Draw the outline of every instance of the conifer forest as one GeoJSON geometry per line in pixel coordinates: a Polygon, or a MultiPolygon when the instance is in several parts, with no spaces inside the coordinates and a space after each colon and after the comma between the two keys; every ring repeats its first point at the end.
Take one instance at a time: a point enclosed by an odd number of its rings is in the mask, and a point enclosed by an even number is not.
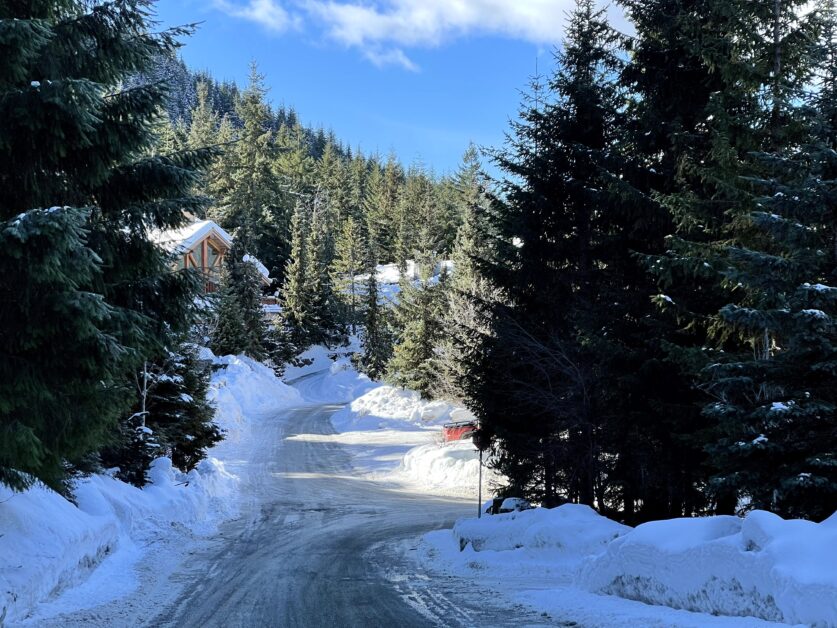
{"type": "Polygon", "coordinates": [[[574,0],[545,69],[529,77],[499,145],[462,144],[459,168],[447,173],[406,155],[358,149],[287,104],[295,96],[270,88],[257,58],[241,84],[186,65],[180,55],[198,25],[160,26],[152,0],[4,0],[0,6],[0,483],[13,496],[42,485],[73,502],[79,480],[105,472],[134,487],[148,487],[163,456],[183,475],[201,470],[228,432],[213,420],[218,397],[209,391],[220,366],[208,356],[239,356],[269,368],[278,379],[304,366],[311,347],[347,353],[349,367],[371,380],[418,393],[420,399],[463,407],[475,418],[474,441],[499,481],[493,493],[548,508],[577,503],[628,527],[659,520],[770,511],[784,518],[823,522],[837,510],[837,8],[832,0],[615,0],[631,28],[616,27],[595,0],[574,0]],[[190,267],[163,236],[209,220],[232,240],[210,288],[205,270],[190,267]],[[382,268],[398,274],[395,283],[382,280],[382,268]]]}

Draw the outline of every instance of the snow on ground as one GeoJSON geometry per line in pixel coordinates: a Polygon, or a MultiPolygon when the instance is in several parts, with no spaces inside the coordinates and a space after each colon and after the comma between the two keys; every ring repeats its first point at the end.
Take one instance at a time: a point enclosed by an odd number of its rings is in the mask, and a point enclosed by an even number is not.
{"type": "MultiPolygon", "coordinates": [[[[245,455],[254,422],[277,408],[302,402],[298,392],[279,381],[268,368],[245,357],[228,356],[214,360],[222,368],[213,374],[210,398],[216,405],[216,422],[227,431],[227,439],[210,451],[210,457],[187,475],[175,470],[168,458],[155,459],[149,472],[149,484],[140,489],[102,473],[78,481],[74,487],[75,504],[41,485],[16,494],[0,486],[0,625],[13,625],[27,619],[29,625],[60,613],[91,607],[130,594],[139,585],[134,569],[153,546],[170,542],[180,552],[198,539],[214,532],[219,524],[238,513],[236,466],[245,455]]],[[[203,357],[214,358],[208,351],[203,357]]]]}
{"type": "MultiPolygon", "coordinates": [[[[285,373],[286,381],[293,381],[307,401],[322,403],[343,403],[347,404],[332,416],[332,423],[337,433],[332,435],[298,435],[292,438],[334,442],[345,445],[354,457],[354,465],[361,472],[378,480],[402,484],[413,490],[435,494],[476,498],[479,473],[479,456],[470,440],[444,444],[440,427],[451,420],[470,420],[474,417],[465,410],[442,401],[424,401],[418,393],[374,382],[352,368],[348,355],[352,347],[337,352],[321,347],[312,347],[303,356],[314,361],[311,365],[285,373]]],[[[492,484],[497,478],[489,469],[483,468],[483,494],[488,495],[492,484]]]]}
{"type": "MultiPolygon", "coordinates": [[[[376,265],[376,279],[380,296],[383,301],[393,303],[397,302],[400,291],[400,285],[401,276],[398,264],[392,264],[376,265]]],[[[452,260],[444,260],[437,263],[430,281],[432,283],[438,282],[443,269],[449,275],[454,272],[454,265],[452,260]]],[[[415,261],[407,259],[406,264],[405,275],[415,282],[419,277],[419,268],[415,261]]],[[[355,282],[362,291],[369,278],[369,274],[355,276],[355,282]]]]}
{"type": "Polygon", "coordinates": [[[748,615],[770,620],[821,626],[837,626],[837,514],[821,524],[800,520],[787,520],[766,511],[753,511],[743,518],[724,516],[649,522],[610,544],[605,552],[586,563],[578,578],[578,585],[588,590],[656,604],[721,615],[748,615]]]}
{"type": "Polygon", "coordinates": [[[837,625],[837,515],[820,524],[803,521],[786,521],[773,514],[757,511],[745,517],[713,517],[651,522],[633,529],[609,520],[584,506],[566,505],[552,510],[542,509],[462,520],[452,529],[427,533],[420,546],[419,559],[429,568],[466,578],[507,598],[512,603],[522,603],[543,612],[588,626],[776,626],[778,622],[828,627],[837,625]]]}
{"type": "Polygon", "coordinates": [[[350,357],[353,352],[358,350],[357,340],[353,340],[348,346],[332,349],[321,346],[311,347],[300,356],[301,366],[287,366],[284,375],[284,381],[293,384],[294,388],[299,391],[308,403],[347,403],[362,395],[368,390],[378,385],[367,377],[356,372],[352,367],[350,357]]]}

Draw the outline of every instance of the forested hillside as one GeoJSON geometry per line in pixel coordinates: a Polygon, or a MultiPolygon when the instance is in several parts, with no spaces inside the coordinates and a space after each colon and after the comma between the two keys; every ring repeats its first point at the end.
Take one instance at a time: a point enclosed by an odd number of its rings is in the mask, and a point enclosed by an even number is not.
{"type": "Polygon", "coordinates": [[[304,127],[301,112],[271,104],[291,95],[270,94],[255,62],[246,85],[218,82],[210,73],[188,71],[175,54],[188,29],[150,33],[143,3],[82,4],[71,0],[12,11],[0,34],[9,52],[0,63],[0,140],[2,313],[0,317],[0,481],[22,490],[37,479],[67,493],[69,478],[91,470],[117,466],[121,477],[141,486],[152,458],[165,453],[187,471],[221,438],[205,399],[209,365],[200,359],[201,345],[221,354],[246,354],[280,371],[309,346],[359,343],[353,362],[371,377],[467,405],[480,420],[478,439],[509,483],[501,491],[552,506],[568,501],[585,504],[624,522],[760,509],[821,521],[837,509],[837,47],[833,2],[722,0],[620,0],[636,31],[630,38],[614,30],[591,0],[577,0],[550,74],[533,78],[504,146],[483,151],[465,145],[459,171],[440,177],[429,166],[353,149],[330,132],[304,127]],[[219,293],[204,295],[197,275],[175,266],[154,235],[205,216],[234,236],[219,293]],[[401,269],[396,299],[383,299],[376,269],[386,263],[401,269]],[[491,160],[501,175],[491,179],[479,160],[491,160]],[[279,305],[266,316],[263,304],[274,297],[279,305]],[[256,260],[270,271],[266,286],[256,260]]]}

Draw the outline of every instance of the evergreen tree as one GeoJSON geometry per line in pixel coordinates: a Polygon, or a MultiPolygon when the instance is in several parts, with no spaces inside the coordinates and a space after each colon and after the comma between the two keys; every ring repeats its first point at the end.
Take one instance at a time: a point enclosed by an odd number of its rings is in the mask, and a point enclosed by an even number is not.
{"type": "Polygon", "coordinates": [[[607,377],[599,364],[596,343],[602,332],[601,325],[613,302],[605,301],[617,284],[608,262],[623,253],[623,244],[614,248],[612,234],[618,233],[619,203],[612,172],[619,160],[613,149],[620,94],[613,80],[619,67],[618,38],[589,0],[580,0],[568,21],[567,40],[557,56],[558,68],[546,94],[537,79],[506,151],[496,155],[497,164],[508,173],[492,211],[498,260],[486,268],[490,280],[502,292],[503,300],[492,305],[491,320],[495,332],[478,351],[484,357],[470,405],[480,418],[483,433],[495,439],[500,469],[511,479],[511,487],[550,505],[567,499],[591,505],[604,496],[607,473],[603,437],[607,416],[598,399],[607,377]]]}
{"type": "Polygon", "coordinates": [[[359,293],[356,278],[364,267],[369,254],[361,226],[350,216],[345,221],[341,232],[336,242],[334,259],[331,265],[331,275],[335,293],[342,305],[344,312],[343,319],[353,334],[359,321],[361,295],[359,293]]]}
{"type": "Polygon", "coordinates": [[[394,222],[395,235],[393,245],[394,261],[402,265],[409,259],[415,259],[421,254],[436,256],[441,252],[443,235],[438,222],[435,190],[430,179],[419,164],[411,168],[406,177],[405,184],[396,207],[397,211],[394,222]]]}
{"type": "Polygon", "coordinates": [[[307,257],[308,250],[307,245],[309,237],[309,222],[308,209],[302,202],[298,202],[292,220],[292,228],[291,253],[286,271],[282,295],[283,317],[285,323],[291,331],[294,343],[302,350],[309,346],[310,342],[306,332],[310,325],[309,320],[311,316],[311,303],[309,287],[306,283],[308,262],[307,257]]]}
{"type": "Polygon", "coordinates": [[[4,314],[2,364],[4,387],[0,409],[0,464],[4,481],[19,489],[37,478],[60,490],[69,470],[94,454],[123,411],[130,375],[147,356],[159,351],[168,333],[188,327],[196,282],[186,273],[171,273],[170,260],[150,238],[150,232],[182,225],[185,211],[201,212],[202,201],[189,195],[197,180],[196,168],[205,166],[212,155],[204,151],[157,155],[150,151],[168,88],[158,81],[124,89],[126,78],[149,68],[157,54],[172,54],[185,28],[156,33],[149,30],[147,2],[94,4],[68,1],[14,4],[1,9],[3,48],[9,52],[0,63],[0,110],[3,120],[0,154],[0,217],[4,226],[3,275],[15,293],[4,296],[4,314]],[[82,208],[41,211],[54,206],[82,208]]]}
{"type": "Polygon", "coordinates": [[[214,422],[214,409],[206,398],[210,383],[211,363],[200,360],[196,346],[182,343],[175,351],[167,355],[158,374],[149,389],[146,424],[151,430],[166,455],[172,458],[173,465],[185,473],[193,469],[206,457],[207,450],[223,439],[223,433],[214,422]]]}
{"type": "Polygon", "coordinates": [[[380,302],[376,271],[376,264],[370,263],[367,268],[368,276],[364,298],[364,309],[363,328],[361,334],[362,350],[358,358],[358,365],[361,371],[365,373],[374,380],[378,380],[384,375],[392,353],[392,343],[386,318],[386,309],[380,302]]]}
{"type": "Polygon", "coordinates": [[[329,272],[329,260],[325,203],[321,197],[315,196],[312,202],[312,217],[305,245],[305,288],[308,299],[308,317],[305,332],[310,341],[315,344],[330,344],[335,338],[337,333],[336,314],[336,300],[333,292],[331,276],[329,272]]]}
{"type": "Polygon", "coordinates": [[[251,64],[249,82],[238,103],[236,111],[242,123],[237,142],[230,150],[231,168],[230,186],[218,198],[219,212],[223,217],[221,224],[225,229],[236,229],[236,238],[240,240],[244,250],[262,260],[274,274],[281,274],[286,259],[281,249],[288,230],[288,217],[280,205],[278,195],[279,183],[273,169],[276,151],[272,132],[270,128],[272,114],[265,100],[267,91],[264,85],[264,77],[258,71],[257,65],[251,64]]]}
{"type": "Polygon", "coordinates": [[[443,269],[439,282],[434,281],[433,272],[435,265],[431,262],[418,265],[418,277],[415,282],[411,277],[402,275],[398,303],[395,309],[394,315],[398,333],[392,356],[387,365],[387,379],[393,384],[420,392],[424,397],[429,398],[438,376],[435,367],[435,347],[439,344],[441,329],[439,324],[445,302],[446,274],[443,269]]]}
{"type": "Polygon", "coordinates": [[[243,316],[237,295],[229,281],[227,273],[225,273],[217,313],[217,322],[211,334],[210,345],[213,352],[217,355],[236,355],[244,352],[247,342],[247,330],[245,329],[243,316]]]}
{"type": "Polygon", "coordinates": [[[727,250],[722,273],[725,283],[733,288],[737,299],[720,309],[717,326],[745,343],[735,352],[733,344],[707,368],[705,388],[715,399],[703,411],[719,428],[719,439],[710,446],[714,474],[712,487],[716,492],[735,494],[751,508],[768,509],[787,517],[827,518],[837,507],[837,437],[833,428],[837,403],[832,379],[837,365],[837,337],[834,324],[837,290],[828,286],[835,278],[835,200],[837,161],[834,157],[837,134],[833,126],[834,72],[833,13],[828,14],[825,60],[820,47],[811,47],[812,37],[804,38],[802,47],[793,48],[795,28],[808,32],[819,23],[803,24],[797,7],[787,6],[787,14],[778,7],[774,17],[774,69],[765,89],[771,91],[764,118],[770,130],[766,145],[772,150],[760,154],[754,168],[764,173],[751,179],[762,195],[753,210],[732,226],[738,237],[727,250]],[[806,104],[811,77],[805,74],[823,63],[827,68],[811,105],[806,104]],[[791,136],[800,130],[806,139],[801,143],[791,136]]]}
{"type": "MultiPolygon", "coordinates": [[[[257,265],[257,261],[246,251],[244,242],[236,237],[232,247],[225,259],[226,271],[224,291],[229,293],[236,302],[237,308],[231,308],[230,312],[239,316],[242,333],[239,337],[243,341],[234,353],[243,353],[256,360],[262,360],[267,358],[264,345],[267,332],[261,300],[263,276],[257,265]]],[[[225,342],[232,346],[232,339],[235,335],[226,340],[218,340],[218,346],[225,342]]],[[[222,304],[227,296],[222,297],[222,304]]]]}
{"type": "Polygon", "coordinates": [[[213,110],[209,101],[209,86],[207,82],[202,81],[197,84],[197,104],[191,112],[191,121],[188,134],[188,145],[195,149],[210,146],[215,143],[219,122],[217,113],[213,110]]]}
{"type": "Polygon", "coordinates": [[[368,237],[376,259],[382,262],[398,261],[395,248],[398,225],[395,218],[399,216],[398,207],[398,202],[404,179],[404,174],[394,155],[390,155],[384,168],[376,163],[371,172],[367,187],[367,193],[364,204],[367,223],[368,237]]]}
{"type": "Polygon", "coordinates": [[[483,358],[480,348],[492,332],[488,311],[489,305],[501,298],[483,273],[482,266],[493,262],[491,228],[488,215],[489,203],[485,191],[476,149],[472,144],[466,152],[456,178],[454,204],[457,212],[465,217],[458,230],[452,256],[453,273],[449,281],[446,307],[442,324],[443,336],[436,352],[439,374],[434,390],[434,395],[460,402],[466,401],[474,388],[472,379],[479,370],[483,358]]]}

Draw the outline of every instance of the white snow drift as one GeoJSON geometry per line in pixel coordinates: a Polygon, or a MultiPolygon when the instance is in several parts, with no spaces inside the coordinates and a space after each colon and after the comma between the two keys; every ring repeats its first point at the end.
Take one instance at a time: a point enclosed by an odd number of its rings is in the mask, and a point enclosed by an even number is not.
{"type": "Polygon", "coordinates": [[[578,585],[588,590],[656,604],[719,615],[759,617],[768,620],[822,626],[837,626],[837,515],[820,524],[799,520],[787,520],[766,511],[753,511],[744,518],[725,516],[650,522],[642,525],[610,544],[605,552],[586,563],[579,574],[578,585]]]}
{"type": "Polygon", "coordinates": [[[424,537],[423,556],[432,566],[486,583],[486,575],[502,578],[502,591],[541,610],[560,612],[582,623],[589,618],[584,607],[593,605],[622,625],[646,625],[650,621],[664,621],[668,625],[695,625],[683,611],[701,613],[697,625],[757,625],[759,620],[832,628],[837,626],[837,514],[821,524],[798,520],[785,520],[772,513],[757,510],[744,517],[721,516],[649,522],[633,529],[607,519],[585,506],[567,505],[552,510],[540,509],[458,521],[453,530],[432,532],[424,537]],[[513,590],[514,579],[522,583],[519,590],[513,590]],[[632,605],[640,602],[657,606],[632,605]],[[731,624],[719,621],[726,616],[731,624]]]}
{"type": "MultiPolygon", "coordinates": [[[[294,384],[309,402],[349,402],[332,416],[332,423],[337,435],[298,435],[293,438],[325,440],[351,446],[355,468],[380,480],[396,482],[421,491],[444,495],[476,497],[479,472],[478,453],[470,440],[445,444],[442,439],[441,427],[445,422],[474,418],[466,410],[445,402],[423,400],[418,393],[374,382],[354,371],[346,354],[333,359],[334,351],[314,347],[302,356],[314,360],[310,366],[286,370],[286,378],[298,380],[294,384]]],[[[484,467],[482,492],[487,495],[497,476],[484,467]]]]}
{"type": "MultiPolygon", "coordinates": [[[[77,482],[74,492],[76,505],[49,489],[37,485],[24,492],[15,494],[0,486],[0,625],[18,622],[33,613],[39,603],[54,599],[63,591],[84,581],[103,560],[109,562],[108,594],[111,598],[130,593],[137,585],[132,566],[141,558],[144,547],[166,534],[184,532],[186,540],[195,534],[209,534],[224,520],[236,515],[238,479],[225,468],[224,460],[240,458],[239,451],[251,435],[251,424],[267,411],[300,402],[299,393],[278,380],[268,368],[245,357],[227,356],[214,361],[223,368],[213,375],[209,396],[216,406],[216,422],[227,431],[227,439],[210,452],[212,456],[188,474],[178,472],[167,457],[152,462],[148,485],[141,490],[105,474],[94,475],[77,482]]],[[[212,353],[204,352],[204,358],[213,359],[212,353]]]]}

